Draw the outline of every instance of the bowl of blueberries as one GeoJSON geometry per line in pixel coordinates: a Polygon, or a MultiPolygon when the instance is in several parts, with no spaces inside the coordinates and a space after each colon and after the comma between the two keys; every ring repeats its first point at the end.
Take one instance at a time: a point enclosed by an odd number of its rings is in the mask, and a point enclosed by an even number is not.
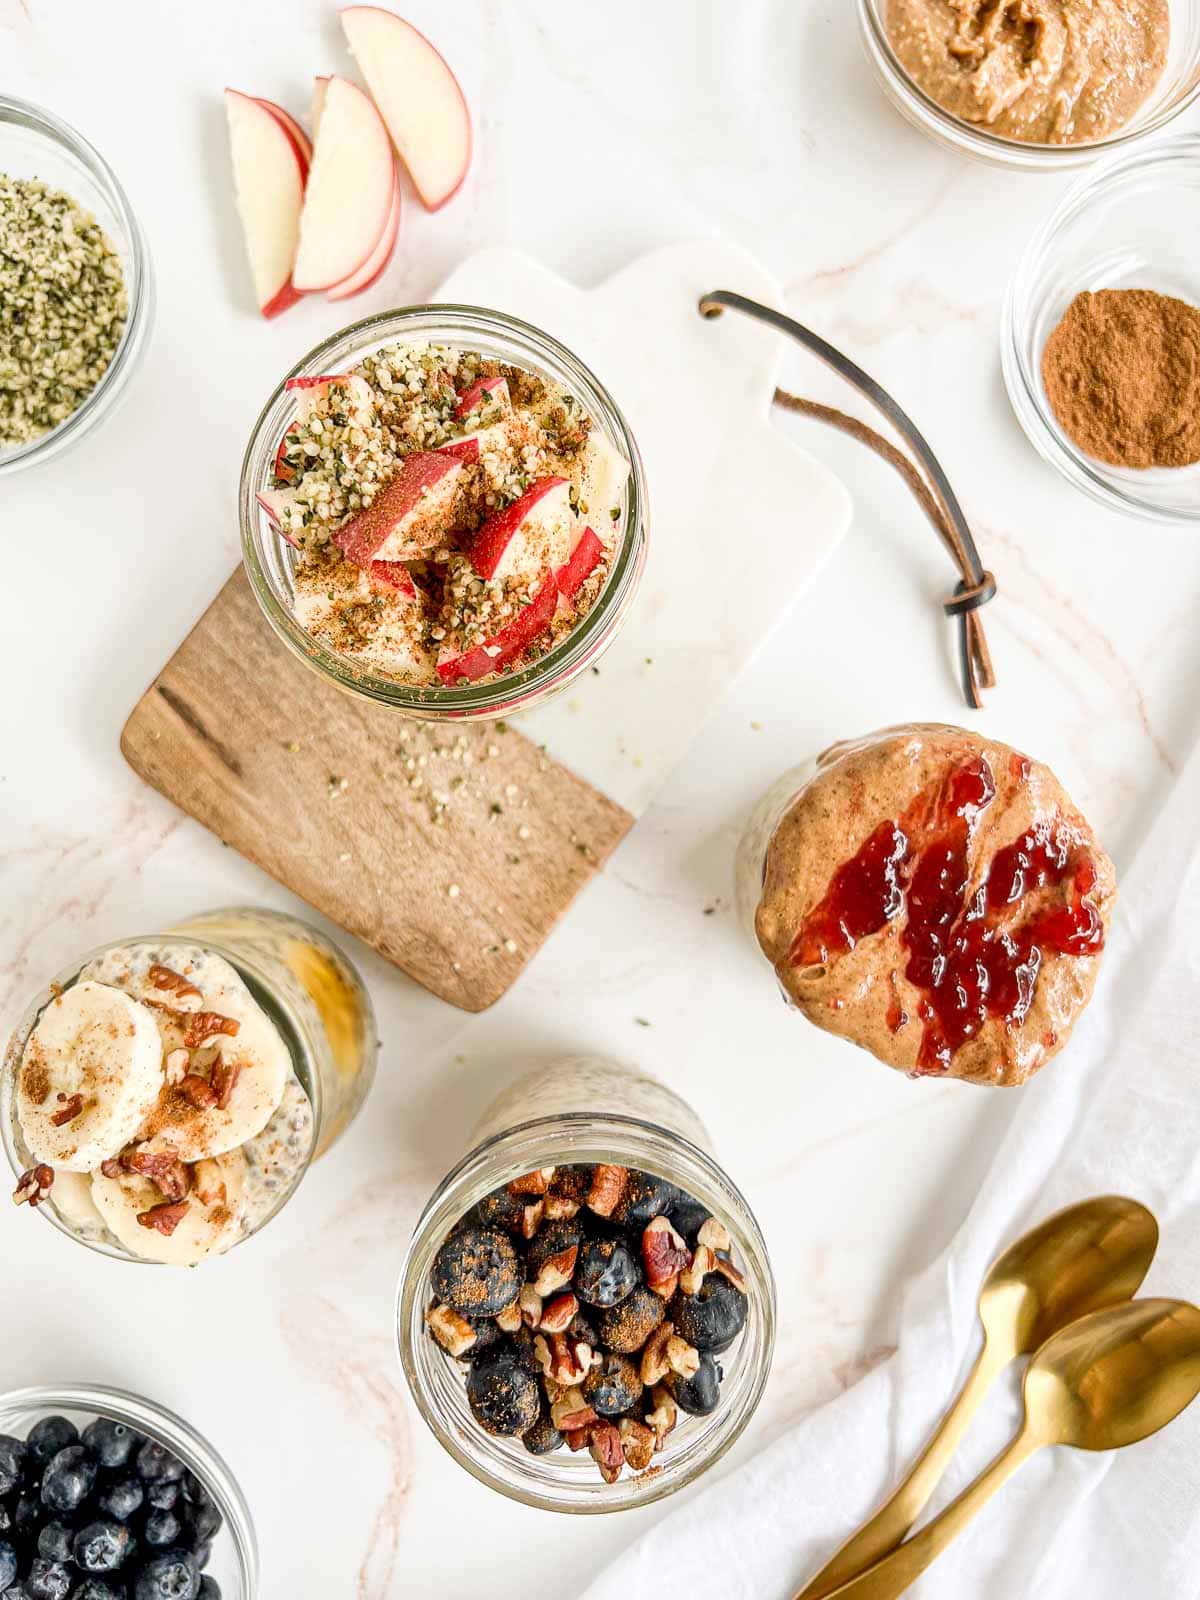
{"type": "Polygon", "coordinates": [[[117,1389],[83,1385],[58,1388],[30,1388],[0,1396],[0,1595],[5,1600],[249,1600],[256,1594],[258,1558],[253,1527],[245,1500],[226,1463],[188,1423],[153,1402],[117,1389]]]}

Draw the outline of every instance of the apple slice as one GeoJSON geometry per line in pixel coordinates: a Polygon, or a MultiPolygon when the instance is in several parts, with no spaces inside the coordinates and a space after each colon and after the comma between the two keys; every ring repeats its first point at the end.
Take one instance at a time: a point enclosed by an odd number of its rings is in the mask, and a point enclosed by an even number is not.
{"type": "Polygon", "coordinates": [[[329,80],[314,148],[314,156],[300,219],[299,242],[292,277],[298,291],[325,291],[344,281],[364,265],[381,238],[391,210],[395,168],[386,128],[374,106],[361,89],[338,75],[329,80]]]}
{"type": "Polygon", "coordinates": [[[414,582],[408,568],[403,562],[393,561],[375,561],[366,569],[371,582],[407,600],[415,600],[417,596],[414,582]]]}
{"type": "Polygon", "coordinates": [[[519,656],[531,643],[550,627],[558,604],[559,594],[555,574],[549,573],[530,602],[499,633],[459,655],[452,645],[443,646],[437,665],[438,675],[447,686],[463,681],[475,681],[503,669],[519,656]]]}
{"type": "Polygon", "coordinates": [[[476,572],[489,583],[500,584],[510,577],[524,575],[532,577],[565,564],[570,552],[572,515],[569,501],[570,485],[565,478],[550,476],[536,480],[519,498],[503,510],[488,518],[477,531],[468,553],[476,572]]]}
{"type": "Polygon", "coordinates": [[[328,396],[330,386],[336,384],[343,386],[345,393],[340,399],[339,407],[353,422],[366,426],[374,422],[374,397],[370,386],[365,379],[356,374],[330,374],[295,377],[286,381],[285,390],[297,394],[297,420],[304,423],[328,396]]]}
{"type": "Polygon", "coordinates": [[[323,111],[330,78],[326,75],[315,77],[310,116],[314,141],[316,140],[323,111]]]}
{"type": "Polygon", "coordinates": [[[340,14],[347,41],[425,208],[434,211],[446,203],[461,186],[471,160],[472,136],[470,115],[460,86],[442,56],[422,34],[397,15],[377,7],[358,5],[345,8],[340,14]]]}
{"type": "Polygon", "coordinates": [[[298,549],[299,545],[283,525],[283,516],[286,510],[295,503],[295,494],[290,488],[269,489],[256,492],[256,500],[267,516],[276,532],[289,544],[298,549]]]}
{"type": "Polygon", "coordinates": [[[439,452],[415,452],[404,457],[398,472],[376,496],[372,504],[358,513],[333,534],[334,541],[348,559],[364,568],[377,561],[390,562],[416,558],[437,547],[446,533],[463,465],[460,460],[439,452]]]}
{"type": "Polygon", "coordinates": [[[393,253],[398,235],[401,212],[401,191],[398,176],[393,168],[393,194],[391,210],[382,236],[375,249],[361,268],[342,283],[327,291],[326,299],[336,302],[360,293],[374,284],[384,271],[393,253]]]}
{"type": "Polygon", "coordinates": [[[511,411],[511,403],[507,381],[501,375],[479,379],[462,391],[458,398],[454,415],[456,420],[461,421],[489,401],[496,402],[506,413],[511,411]]]}
{"type": "Polygon", "coordinates": [[[256,97],[259,101],[282,125],[293,141],[306,168],[311,165],[312,155],[312,144],[306,132],[296,119],[283,107],[263,97],[256,97]]]}
{"type": "Polygon", "coordinates": [[[300,294],[293,277],[308,170],[296,143],[275,115],[257,98],[226,88],[225,97],[236,196],[258,305],[263,316],[271,318],[298,301],[300,294]]]}
{"type": "Polygon", "coordinates": [[[590,526],[583,530],[567,562],[556,570],[555,576],[559,592],[565,600],[571,600],[577,595],[584,583],[605,556],[604,546],[590,526]]]}

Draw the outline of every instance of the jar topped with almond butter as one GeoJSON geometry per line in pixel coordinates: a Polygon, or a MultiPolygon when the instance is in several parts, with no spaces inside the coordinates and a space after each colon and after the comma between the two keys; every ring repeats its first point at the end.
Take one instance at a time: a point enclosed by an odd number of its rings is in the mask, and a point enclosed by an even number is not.
{"type": "Polygon", "coordinates": [[[295,1191],[314,1156],[328,1146],[364,1097],[374,1068],[374,1029],[368,1001],[354,970],[327,940],[292,917],[238,909],[204,916],[169,932],[107,945],[58,977],[34,1001],[8,1047],[0,1090],[0,1126],[17,1181],[13,1199],[43,1213],[78,1241],[123,1259],[191,1267],[223,1253],[261,1229],[295,1191]]]}
{"type": "Polygon", "coordinates": [[[398,1319],[401,1360],[418,1405],[440,1442],[475,1476],[513,1498],[560,1512],[602,1512],[649,1503],[689,1483],[722,1455],[750,1420],[766,1382],[774,1339],[775,1291],[761,1232],[743,1197],[712,1158],[704,1129],[686,1103],[655,1079],[603,1058],[576,1058],[521,1079],[497,1099],[477,1130],[471,1151],[438,1188],[419,1222],[400,1285],[398,1319]]]}

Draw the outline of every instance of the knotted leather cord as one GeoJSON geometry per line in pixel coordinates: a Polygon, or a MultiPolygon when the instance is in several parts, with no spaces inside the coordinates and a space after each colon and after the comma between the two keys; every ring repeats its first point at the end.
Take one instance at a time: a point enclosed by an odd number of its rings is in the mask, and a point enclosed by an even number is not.
{"type": "Polygon", "coordinates": [[[973,710],[982,707],[981,690],[995,685],[995,675],[979,609],[997,594],[995,578],[983,567],[972,534],[944,472],[919,430],[898,404],[864,371],[825,340],[791,318],[730,291],[718,290],[702,297],[698,309],[707,319],[720,315],[725,308],[736,309],[793,337],[868,398],[906,440],[917,459],[916,463],[874,429],[839,410],[777,389],[773,400],[782,407],[834,426],[873,450],[902,476],[958,567],[961,576],[951,596],[942,603],[945,614],[959,622],[963,693],[973,710]]]}

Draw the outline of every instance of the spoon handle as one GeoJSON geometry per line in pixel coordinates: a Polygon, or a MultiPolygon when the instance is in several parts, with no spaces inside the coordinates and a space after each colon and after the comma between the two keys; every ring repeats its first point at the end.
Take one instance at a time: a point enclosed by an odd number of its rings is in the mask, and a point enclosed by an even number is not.
{"type": "Polygon", "coordinates": [[[1026,1425],[1014,1440],[956,1500],[931,1523],[868,1570],[832,1592],[827,1600],[893,1600],[904,1592],[966,1526],[1003,1484],[1043,1443],[1026,1425]]]}
{"type": "Polygon", "coordinates": [[[901,1544],[923,1510],[990,1387],[1012,1357],[1012,1351],[999,1349],[985,1337],[984,1345],[962,1389],[917,1461],[884,1505],[835,1553],[794,1600],[821,1600],[876,1563],[901,1544]]]}

